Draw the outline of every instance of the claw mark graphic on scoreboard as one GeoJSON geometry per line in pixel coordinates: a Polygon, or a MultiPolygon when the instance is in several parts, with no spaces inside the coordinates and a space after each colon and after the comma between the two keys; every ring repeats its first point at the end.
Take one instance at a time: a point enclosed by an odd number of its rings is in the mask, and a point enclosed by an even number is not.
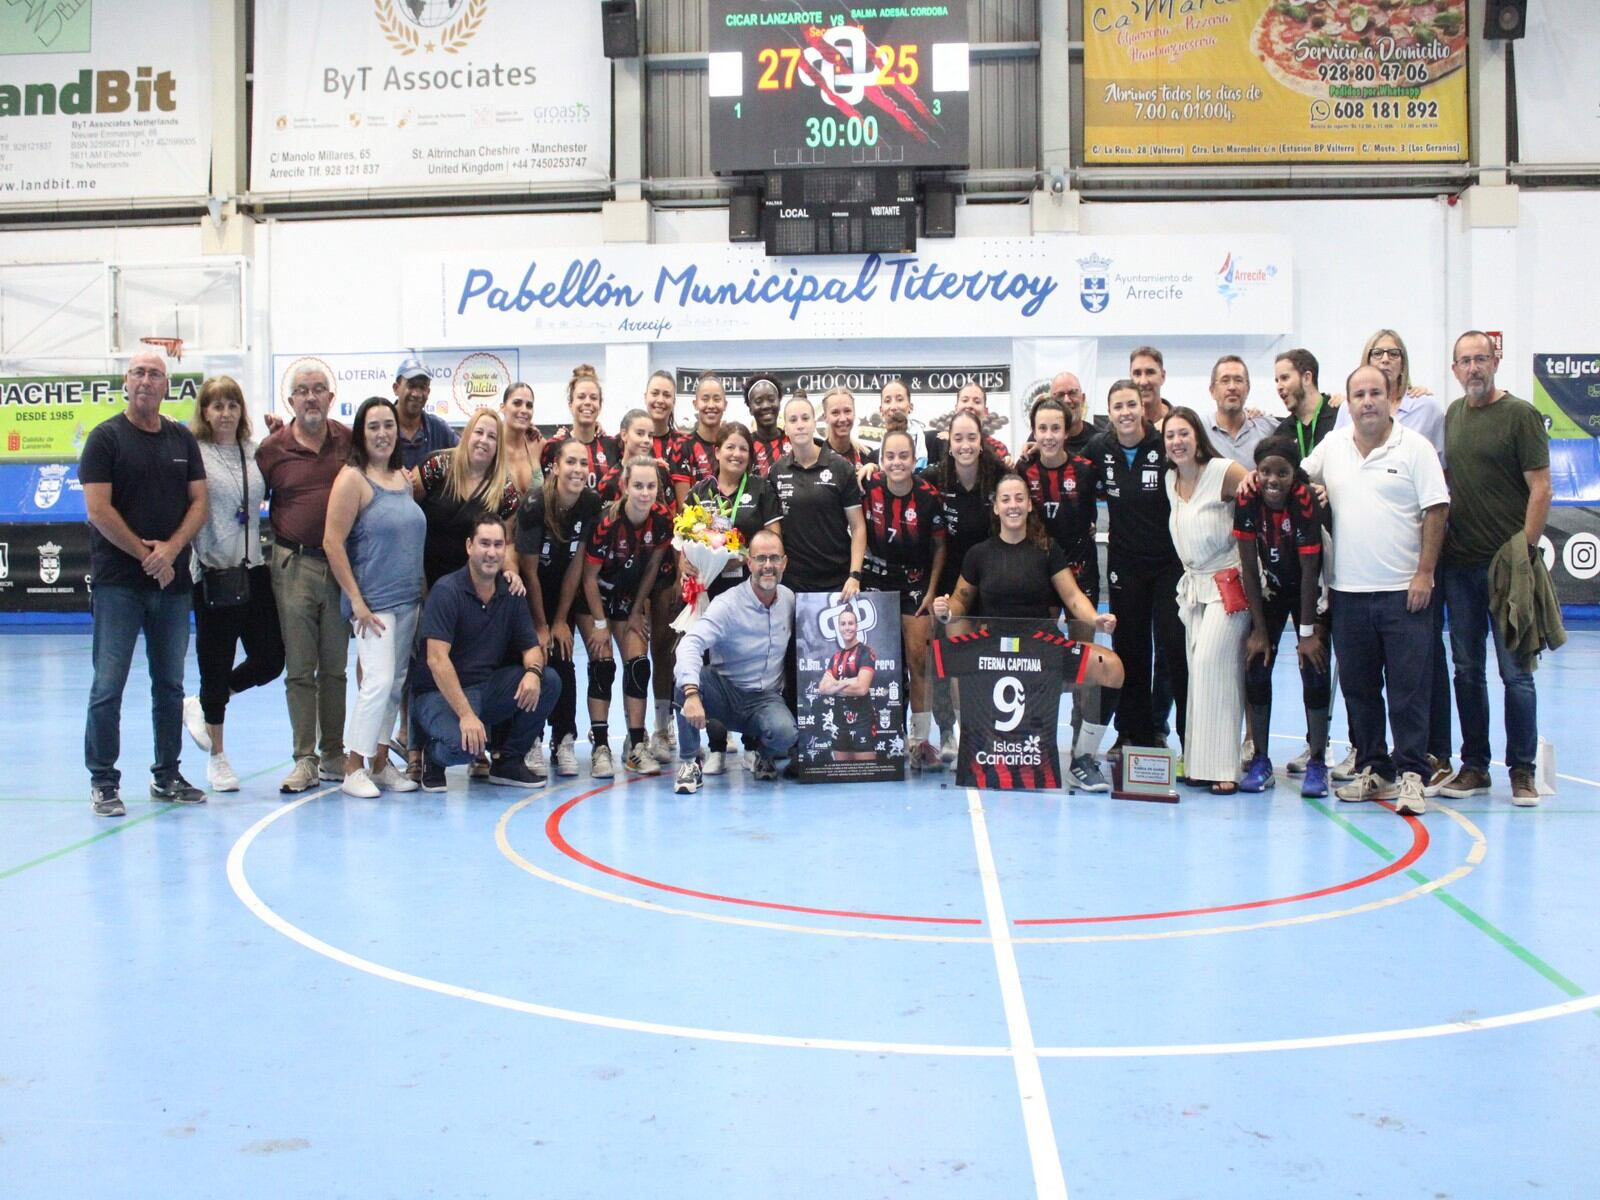
{"type": "Polygon", "coordinates": [[[806,47],[796,69],[805,83],[816,87],[825,103],[840,110],[846,117],[862,118],[858,107],[864,99],[892,118],[910,136],[920,142],[930,142],[932,132],[943,125],[907,82],[905,69],[893,70],[893,51],[870,42],[860,26],[844,25],[823,30],[813,25],[806,30],[806,47]],[[888,93],[892,91],[906,105],[905,109],[888,93]]]}

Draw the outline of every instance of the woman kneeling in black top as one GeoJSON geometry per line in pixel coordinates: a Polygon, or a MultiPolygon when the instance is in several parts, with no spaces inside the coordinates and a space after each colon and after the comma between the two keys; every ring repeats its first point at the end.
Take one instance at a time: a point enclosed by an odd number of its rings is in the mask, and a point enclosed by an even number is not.
{"type": "MultiPolygon", "coordinates": [[[[1009,473],[997,484],[993,506],[1000,532],[967,552],[954,593],[935,598],[932,611],[936,619],[945,624],[965,618],[1053,620],[1064,607],[1069,618],[1091,622],[1098,631],[1110,633],[1116,626],[1115,615],[1099,613],[1078,586],[1065,553],[1049,537],[1033,508],[1025,480],[1009,473]]],[[[1070,774],[1077,790],[1109,790],[1095,757],[1113,712],[1123,679],[1122,663],[1112,651],[1097,645],[1076,642],[1074,650],[1084,660],[1078,682],[1099,685],[1098,712],[1088,715],[1072,749],[1070,774]]]]}

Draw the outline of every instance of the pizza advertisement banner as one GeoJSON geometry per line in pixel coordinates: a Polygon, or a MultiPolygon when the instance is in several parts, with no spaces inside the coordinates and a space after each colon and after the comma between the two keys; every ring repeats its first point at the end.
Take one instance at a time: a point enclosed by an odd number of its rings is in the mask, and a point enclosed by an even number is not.
{"type": "Polygon", "coordinates": [[[1086,0],[1084,15],[1085,59],[1084,157],[1087,164],[1462,162],[1469,158],[1467,73],[1468,0],[1086,0]]]}
{"type": "Polygon", "coordinates": [[[795,754],[801,783],[853,781],[858,782],[904,780],[906,767],[905,708],[898,592],[861,592],[846,603],[838,593],[799,593],[796,597],[795,634],[797,653],[797,722],[800,734],[795,754]]]}
{"type": "MultiPolygon", "coordinates": [[[[0,462],[46,462],[77,461],[89,432],[97,425],[122,412],[125,406],[122,376],[45,377],[0,378],[0,462]]],[[[171,375],[162,414],[187,425],[203,379],[200,373],[171,375]]]]}

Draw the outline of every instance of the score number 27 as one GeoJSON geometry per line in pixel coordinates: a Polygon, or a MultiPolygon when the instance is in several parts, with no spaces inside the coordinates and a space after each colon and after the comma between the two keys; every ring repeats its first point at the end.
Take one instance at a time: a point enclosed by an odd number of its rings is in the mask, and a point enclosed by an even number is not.
{"type": "MultiPolygon", "coordinates": [[[[900,46],[882,45],[875,48],[875,58],[879,69],[876,81],[877,86],[913,86],[920,77],[919,46],[913,44],[900,46]]],[[[794,87],[798,64],[803,52],[799,47],[765,48],[758,52],[757,60],[763,67],[757,86],[758,90],[788,90],[794,87]]],[[[810,84],[808,79],[802,78],[802,82],[810,84]]]]}

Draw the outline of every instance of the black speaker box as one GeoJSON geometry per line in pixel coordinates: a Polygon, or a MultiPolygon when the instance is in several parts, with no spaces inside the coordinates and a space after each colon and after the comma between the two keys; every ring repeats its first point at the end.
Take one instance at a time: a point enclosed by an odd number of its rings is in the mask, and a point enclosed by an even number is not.
{"type": "Polygon", "coordinates": [[[930,184],[925,186],[923,197],[923,236],[929,238],[953,238],[956,233],[956,200],[954,188],[946,184],[930,184]]]}
{"type": "Polygon", "coordinates": [[[604,55],[609,59],[638,57],[640,48],[636,0],[601,0],[603,44],[604,55]]]}
{"type": "Polygon", "coordinates": [[[762,241],[761,227],[762,201],[761,195],[755,192],[741,191],[730,195],[728,239],[733,243],[762,241]]]}
{"type": "Polygon", "coordinates": [[[1526,34],[1527,12],[1527,0],[1487,0],[1484,36],[1485,40],[1512,40],[1521,38],[1526,34]]]}

